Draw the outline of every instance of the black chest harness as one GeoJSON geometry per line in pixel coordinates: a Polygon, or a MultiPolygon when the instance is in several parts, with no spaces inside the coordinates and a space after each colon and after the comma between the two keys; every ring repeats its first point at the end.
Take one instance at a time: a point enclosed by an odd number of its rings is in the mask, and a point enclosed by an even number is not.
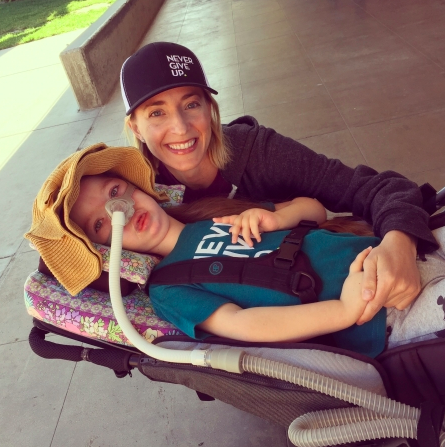
{"type": "Polygon", "coordinates": [[[297,296],[303,304],[315,302],[322,289],[322,284],[321,280],[312,267],[309,259],[305,253],[300,250],[305,236],[310,230],[319,227],[314,221],[302,221],[282,241],[279,248],[271,253],[257,258],[213,257],[187,260],[174,263],[154,270],[149,278],[149,284],[164,285],[174,285],[200,283],[231,283],[248,285],[271,289],[291,295],[297,296]]]}

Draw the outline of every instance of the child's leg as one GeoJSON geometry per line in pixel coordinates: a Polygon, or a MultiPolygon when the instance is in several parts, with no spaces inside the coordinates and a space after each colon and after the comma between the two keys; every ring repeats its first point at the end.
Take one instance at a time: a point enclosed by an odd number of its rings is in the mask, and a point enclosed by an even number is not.
{"type": "Polygon", "coordinates": [[[444,252],[439,250],[430,255],[426,255],[426,262],[418,260],[417,264],[420,272],[422,289],[420,294],[416,299],[408,308],[401,311],[394,308],[388,310],[387,325],[391,327],[392,332],[388,340],[388,348],[390,349],[403,344],[426,340],[427,339],[436,338],[435,333],[445,329],[445,259],[444,252]]]}

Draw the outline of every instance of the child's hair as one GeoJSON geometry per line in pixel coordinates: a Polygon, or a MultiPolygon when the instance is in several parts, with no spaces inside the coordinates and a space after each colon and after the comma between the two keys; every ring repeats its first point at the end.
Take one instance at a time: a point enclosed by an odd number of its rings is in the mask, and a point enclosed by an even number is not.
{"type": "Polygon", "coordinates": [[[351,233],[360,236],[374,236],[374,233],[370,224],[360,218],[356,216],[343,216],[339,217],[335,217],[319,225],[319,228],[328,230],[333,232],[340,233],[351,233]]]}
{"type": "Polygon", "coordinates": [[[191,203],[183,204],[165,209],[167,214],[185,224],[225,216],[239,214],[248,209],[255,208],[270,209],[266,205],[256,202],[244,200],[230,199],[222,197],[211,197],[200,199],[191,203]]]}
{"type": "MultiPolygon", "coordinates": [[[[185,224],[210,219],[223,216],[239,214],[248,209],[254,208],[271,209],[265,204],[249,201],[216,197],[211,198],[204,198],[191,203],[168,208],[165,209],[167,214],[185,224]]],[[[346,216],[342,217],[336,217],[319,225],[319,228],[339,233],[352,233],[361,236],[374,236],[372,228],[368,223],[357,217],[353,216],[346,216]]]]}

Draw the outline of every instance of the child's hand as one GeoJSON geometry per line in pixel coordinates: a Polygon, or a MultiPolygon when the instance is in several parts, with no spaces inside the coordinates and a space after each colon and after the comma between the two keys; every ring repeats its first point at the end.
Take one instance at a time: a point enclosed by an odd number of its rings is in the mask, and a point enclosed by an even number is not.
{"type": "Polygon", "coordinates": [[[354,273],[363,272],[364,261],[372,250],[372,247],[370,246],[358,254],[354,260],[351,264],[349,269],[349,273],[350,275],[354,273]]]}
{"type": "Polygon", "coordinates": [[[372,246],[360,252],[351,264],[349,270],[349,274],[343,285],[340,301],[344,304],[347,314],[347,318],[350,318],[351,325],[357,322],[357,321],[363,313],[367,303],[361,298],[361,284],[363,280],[363,264],[366,258],[372,250],[372,246]]]}
{"type": "Polygon", "coordinates": [[[241,233],[246,243],[251,247],[253,246],[252,237],[255,238],[258,242],[261,241],[260,232],[266,232],[278,230],[278,225],[279,217],[273,212],[258,208],[254,208],[245,211],[241,214],[214,218],[213,221],[217,223],[233,224],[229,231],[232,233],[232,243],[236,243],[239,235],[241,233]]]}

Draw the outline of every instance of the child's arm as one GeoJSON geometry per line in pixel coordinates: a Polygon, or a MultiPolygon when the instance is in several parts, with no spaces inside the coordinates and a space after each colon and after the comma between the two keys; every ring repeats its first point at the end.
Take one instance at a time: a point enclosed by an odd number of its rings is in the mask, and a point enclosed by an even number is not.
{"type": "Polygon", "coordinates": [[[257,208],[250,209],[238,215],[227,216],[213,219],[215,222],[232,224],[230,231],[232,234],[232,242],[236,243],[239,234],[242,233],[243,238],[249,246],[253,246],[251,235],[260,242],[260,232],[266,232],[289,229],[296,227],[301,220],[310,220],[315,221],[319,224],[326,220],[326,210],[317,200],[304,197],[298,197],[291,201],[275,205],[276,211],[273,212],[257,208]]]}
{"type": "Polygon", "coordinates": [[[367,249],[358,255],[355,261],[351,264],[350,273],[344,283],[340,300],[332,300],[302,305],[275,307],[260,307],[243,309],[232,303],[225,304],[219,308],[199,326],[202,330],[216,335],[243,341],[258,342],[299,341],[344,329],[354,324],[362,314],[366,304],[361,298],[361,283],[363,275],[362,268],[364,260],[371,250],[367,249]]]}

